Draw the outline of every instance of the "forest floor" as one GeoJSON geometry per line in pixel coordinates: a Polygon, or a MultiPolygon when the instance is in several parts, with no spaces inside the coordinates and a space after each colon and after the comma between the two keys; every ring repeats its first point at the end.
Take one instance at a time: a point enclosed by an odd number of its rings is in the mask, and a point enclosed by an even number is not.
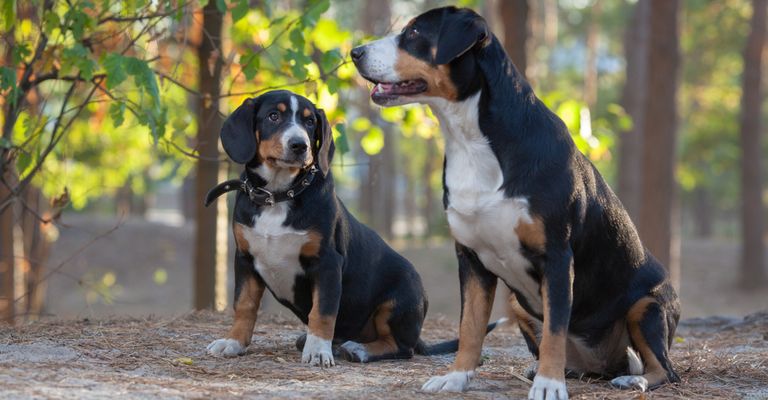
{"type": "MultiPolygon", "coordinates": [[[[300,354],[294,347],[294,341],[303,329],[294,319],[267,314],[260,319],[247,354],[237,358],[222,358],[206,355],[205,346],[226,331],[231,321],[230,315],[207,313],[186,314],[175,318],[116,318],[65,320],[50,319],[22,324],[16,327],[0,327],[0,399],[92,399],[115,398],[125,399],[294,398],[333,399],[355,398],[379,399],[447,398],[492,399],[505,398],[524,399],[530,385],[521,374],[532,360],[517,330],[510,326],[497,329],[487,337],[483,352],[484,363],[465,394],[432,395],[421,393],[419,388],[431,375],[444,372],[453,359],[453,355],[428,357],[418,356],[411,360],[384,362],[361,365],[338,361],[336,367],[322,369],[300,364],[300,354]]],[[[605,381],[568,380],[571,399],[768,399],[768,311],[741,318],[686,319],[679,328],[671,356],[682,382],[660,388],[649,393],[627,392],[614,389],[605,381]]],[[[429,342],[456,337],[458,324],[447,318],[429,318],[424,329],[424,338],[429,342]]]]}

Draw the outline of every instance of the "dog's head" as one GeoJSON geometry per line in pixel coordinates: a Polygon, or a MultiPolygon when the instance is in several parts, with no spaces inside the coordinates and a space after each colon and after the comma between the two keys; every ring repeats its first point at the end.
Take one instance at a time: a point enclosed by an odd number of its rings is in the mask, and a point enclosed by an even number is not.
{"type": "Polygon", "coordinates": [[[268,92],[256,98],[248,98],[225,120],[220,135],[223,147],[227,154],[234,162],[251,166],[262,165],[275,169],[293,169],[298,170],[309,166],[316,162],[324,176],[328,173],[330,160],[332,157],[334,145],[330,126],[324,112],[307,99],[288,91],[281,90],[268,92]]]}
{"type": "Polygon", "coordinates": [[[351,52],[353,61],[362,76],[375,85],[371,93],[372,100],[379,105],[388,106],[419,102],[429,103],[430,99],[441,98],[451,101],[461,101],[479,89],[475,49],[481,48],[490,42],[491,34],[485,20],[471,9],[451,7],[444,7],[428,11],[411,20],[401,32],[355,48],[351,52]]]}

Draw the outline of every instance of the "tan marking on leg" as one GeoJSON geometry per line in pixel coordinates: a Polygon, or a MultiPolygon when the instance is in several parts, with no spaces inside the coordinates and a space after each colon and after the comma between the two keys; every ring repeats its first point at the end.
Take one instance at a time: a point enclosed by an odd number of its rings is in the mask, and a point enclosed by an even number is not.
{"type": "Polygon", "coordinates": [[[539,341],[534,328],[533,321],[535,321],[535,318],[525,311],[516,299],[515,295],[513,293],[510,297],[509,307],[511,312],[514,316],[521,330],[527,334],[531,338],[538,343],[539,341]]]}
{"type": "Polygon", "coordinates": [[[247,253],[249,252],[249,247],[250,247],[248,242],[245,238],[244,233],[245,226],[239,223],[233,223],[233,230],[237,248],[242,252],[247,253]]]}
{"type": "Polygon", "coordinates": [[[310,109],[308,108],[304,108],[302,115],[305,117],[309,117],[312,113],[310,109]]]}
{"type": "Polygon", "coordinates": [[[648,307],[652,304],[658,303],[653,297],[646,297],[639,300],[632,306],[627,314],[627,323],[629,332],[634,348],[639,353],[645,368],[645,373],[643,376],[648,382],[650,388],[667,381],[667,373],[663,366],[647,343],[639,325],[643,318],[648,307]]]}
{"type": "Polygon", "coordinates": [[[479,364],[483,341],[485,337],[496,288],[495,284],[488,290],[484,289],[476,279],[470,277],[465,287],[464,300],[459,336],[459,347],[452,371],[473,371],[479,364]]]}
{"type": "Polygon", "coordinates": [[[543,252],[546,247],[546,239],[545,226],[543,220],[537,216],[532,216],[529,221],[525,221],[521,220],[515,228],[515,231],[521,243],[530,248],[543,252]]]}
{"type": "Polygon", "coordinates": [[[379,356],[387,354],[398,353],[398,347],[390,328],[389,321],[395,304],[392,299],[381,304],[378,308],[373,318],[374,325],[377,335],[377,339],[372,342],[363,344],[369,356],[379,356]]]}
{"type": "Polygon", "coordinates": [[[326,340],[332,340],[334,333],[336,319],[336,315],[322,315],[319,310],[319,291],[316,285],[313,290],[313,306],[310,312],[308,320],[308,326],[309,332],[313,335],[326,340]]]}
{"type": "Polygon", "coordinates": [[[308,241],[301,246],[300,252],[301,257],[317,257],[319,253],[322,241],[322,235],[315,231],[308,231],[308,241]]]}
{"type": "Polygon", "coordinates": [[[446,65],[433,66],[424,61],[418,59],[403,50],[398,50],[398,58],[394,68],[403,80],[416,79],[422,79],[427,82],[428,87],[424,95],[444,98],[448,100],[455,101],[458,97],[458,90],[454,84],[450,76],[450,67],[446,65]]]}
{"type": "Polygon", "coordinates": [[[539,344],[539,365],[537,374],[548,378],[564,381],[564,373],[566,362],[566,348],[567,328],[557,332],[553,332],[550,326],[550,305],[548,297],[547,282],[544,280],[541,287],[542,292],[543,312],[544,320],[541,341],[539,344]]]}
{"type": "Polygon", "coordinates": [[[234,309],[235,313],[233,326],[229,332],[228,338],[236,340],[245,347],[250,344],[260,304],[265,288],[254,276],[247,276],[242,284],[240,293],[234,304],[234,309]]]}
{"type": "Polygon", "coordinates": [[[280,103],[277,105],[277,109],[281,112],[285,112],[287,108],[287,107],[285,103],[280,103]]]}

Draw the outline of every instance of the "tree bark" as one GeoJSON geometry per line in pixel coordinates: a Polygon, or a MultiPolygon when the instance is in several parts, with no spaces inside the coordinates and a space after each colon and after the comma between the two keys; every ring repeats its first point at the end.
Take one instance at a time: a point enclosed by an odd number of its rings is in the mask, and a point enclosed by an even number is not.
{"type": "Polygon", "coordinates": [[[601,13],[601,0],[595,0],[590,10],[590,18],[587,31],[586,44],[586,64],[584,74],[584,100],[590,110],[594,110],[597,101],[598,85],[597,53],[599,34],[599,20],[601,13]]]}
{"type": "Polygon", "coordinates": [[[647,60],[648,94],[644,98],[643,134],[645,150],[642,155],[643,167],[640,221],[640,235],[646,246],[669,271],[674,286],[679,287],[679,263],[677,247],[679,243],[675,235],[675,230],[677,188],[675,174],[677,114],[677,93],[679,61],[679,39],[678,20],[679,0],[645,0],[650,2],[649,35],[649,48],[647,60]]]}
{"type": "Polygon", "coordinates": [[[750,32],[744,54],[744,67],[741,105],[740,132],[742,153],[741,167],[742,207],[741,211],[742,227],[741,270],[740,278],[741,286],[748,288],[759,286],[766,282],[764,237],[765,233],[765,212],[762,196],[762,142],[761,109],[763,96],[761,91],[762,77],[762,62],[766,37],[766,10],[767,0],[753,0],[753,13],[750,32]]]}
{"type": "Polygon", "coordinates": [[[618,145],[619,149],[618,194],[630,216],[640,230],[640,210],[642,186],[642,169],[644,109],[644,100],[646,96],[647,72],[646,62],[648,49],[648,20],[650,8],[648,1],[639,1],[635,7],[627,30],[625,34],[624,44],[626,63],[626,80],[623,90],[621,102],[624,108],[632,120],[632,129],[620,133],[618,145]]]}
{"type": "Polygon", "coordinates": [[[503,0],[498,3],[499,13],[503,21],[504,33],[504,47],[506,51],[519,71],[525,76],[527,65],[527,46],[530,35],[530,28],[528,22],[528,18],[530,7],[527,0],[503,0]]]}
{"type": "Polygon", "coordinates": [[[198,127],[197,138],[200,157],[196,164],[195,198],[198,199],[196,207],[196,219],[194,267],[194,309],[213,309],[215,300],[216,267],[217,207],[205,208],[202,201],[210,188],[217,184],[219,171],[218,136],[222,123],[218,113],[222,66],[221,39],[223,16],[216,6],[215,2],[211,1],[202,9],[202,39],[197,49],[197,55],[199,74],[199,90],[201,94],[199,101],[197,119],[198,127]]]}
{"type": "MultiPolygon", "coordinates": [[[[13,204],[0,210],[0,320],[11,324],[15,323],[15,285],[14,278],[15,274],[14,241],[13,233],[15,221],[15,214],[13,204]]],[[[14,188],[17,179],[12,154],[7,148],[1,148],[0,153],[0,178],[5,184],[0,184],[0,203],[10,200],[13,193],[9,188],[14,188]]],[[[19,101],[14,105],[7,96],[3,105],[4,121],[2,132],[2,138],[11,143],[13,129],[18,113],[19,101]]],[[[4,64],[13,66],[11,50],[15,44],[14,28],[10,28],[5,35],[6,46],[6,54],[4,54],[4,64]]]]}
{"type": "MultiPolygon", "coordinates": [[[[365,99],[361,104],[361,114],[366,116],[372,124],[380,127],[384,132],[384,146],[378,154],[367,157],[368,161],[368,170],[367,177],[360,183],[360,208],[371,227],[386,238],[391,239],[393,235],[392,228],[395,212],[396,187],[395,148],[396,141],[390,124],[380,118],[378,110],[371,108],[368,98],[368,91],[364,90],[359,93],[365,99]]],[[[391,7],[390,0],[368,0],[362,12],[362,28],[368,35],[381,36],[387,33],[390,28],[391,7]]]]}

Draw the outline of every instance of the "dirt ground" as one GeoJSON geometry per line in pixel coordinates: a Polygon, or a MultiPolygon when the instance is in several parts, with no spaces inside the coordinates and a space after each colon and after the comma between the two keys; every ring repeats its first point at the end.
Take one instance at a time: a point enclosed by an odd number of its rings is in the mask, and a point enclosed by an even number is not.
{"type": "MultiPolygon", "coordinates": [[[[413,360],[354,365],[341,361],[338,366],[325,370],[299,364],[300,355],[294,348],[294,339],[304,330],[296,318],[267,296],[248,354],[232,359],[207,356],[205,346],[228,330],[232,314],[189,313],[192,292],[191,263],[192,227],[164,225],[141,220],[128,220],[113,233],[78,252],[90,240],[113,227],[116,220],[86,216],[67,216],[68,227],[63,228],[48,265],[59,270],[51,276],[46,314],[41,321],[22,323],[14,328],[0,326],[0,399],[205,398],[329,398],[409,399],[414,398],[524,399],[530,385],[521,375],[532,360],[517,330],[507,326],[491,333],[484,348],[484,362],[468,392],[462,395],[427,395],[418,390],[431,375],[445,372],[454,356],[417,357],[413,360]]],[[[571,399],[768,399],[768,310],[768,295],[768,288],[746,292],[735,287],[739,247],[733,242],[687,240],[683,242],[681,299],[685,321],[679,329],[671,357],[683,381],[645,394],[613,390],[605,381],[568,380],[571,399]],[[689,319],[714,315],[734,316],[689,319]]],[[[459,296],[456,260],[450,243],[395,246],[420,270],[430,301],[430,310],[423,337],[431,342],[457,336],[459,296]]],[[[501,307],[496,307],[495,316],[502,315],[501,307]]]]}
{"type": "MultiPolygon", "coordinates": [[[[462,395],[432,395],[419,392],[420,385],[433,374],[445,371],[454,356],[416,357],[412,360],[384,362],[361,365],[339,361],[336,367],[325,369],[299,364],[300,354],[294,347],[294,341],[303,328],[291,319],[273,316],[261,317],[247,354],[237,358],[218,358],[205,354],[205,346],[226,330],[231,318],[222,314],[194,313],[175,318],[48,320],[26,324],[13,328],[0,326],[0,399],[151,399],[267,398],[368,399],[456,398],[477,399],[525,398],[530,384],[521,376],[531,359],[517,330],[505,327],[491,333],[486,340],[482,365],[468,392],[462,395]]],[[[660,388],[650,393],[626,392],[611,388],[605,381],[568,380],[571,399],[768,399],[768,312],[742,318],[712,318],[686,321],[680,328],[671,357],[683,382],[660,388]]],[[[444,319],[430,319],[423,330],[425,339],[433,341],[455,337],[457,325],[444,319]]]]}

